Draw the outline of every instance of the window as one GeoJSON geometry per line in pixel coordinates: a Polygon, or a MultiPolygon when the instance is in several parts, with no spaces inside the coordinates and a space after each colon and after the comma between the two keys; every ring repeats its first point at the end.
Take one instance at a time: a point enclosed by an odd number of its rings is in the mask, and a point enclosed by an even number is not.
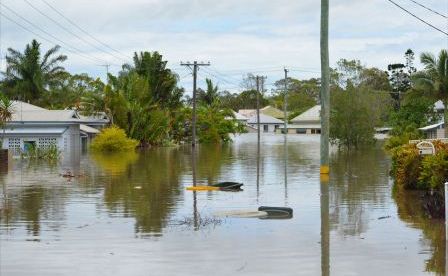
{"type": "Polygon", "coordinates": [[[8,148],[12,153],[12,155],[16,156],[20,154],[21,148],[21,139],[19,138],[9,138],[8,141],[8,148]]]}
{"type": "Polygon", "coordinates": [[[25,152],[29,152],[31,150],[36,149],[36,141],[24,141],[24,150],[25,152]]]}
{"type": "Polygon", "coordinates": [[[52,145],[56,145],[57,143],[57,138],[55,137],[40,137],[38,141],[38,147],[43,149],[47,149],[51,147],[52,145]]]}
{"type": "Polygon", "coordinates": [[[263,125],[263,130],[264,132],[268,132],[269,130],[269,129],[268,125],[263,125]]]}
{"type": "Polygon", "coordinates": [[[301,128],[297,128],[299,129],[296,129],[296,133],[299,134],[306,134],[306,129],[301,128]]]}

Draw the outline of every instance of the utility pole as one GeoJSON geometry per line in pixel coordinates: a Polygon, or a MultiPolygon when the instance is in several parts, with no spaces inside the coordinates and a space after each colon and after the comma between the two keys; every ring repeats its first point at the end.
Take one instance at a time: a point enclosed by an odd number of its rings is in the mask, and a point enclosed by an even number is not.
{"type": "Polygon", "coordinates": [[[288,69],[284,68],[284,72],[285,76],[284,81],[284,101],[283,105],[284,117],[284,133],[286,136],[288,132],[287,125],[288,120],[287,115],[287,103],[288,89],[287,85],[288,77],[287,75],[289,71],[288,69]]]}
{"type": "Polygon", "coordinates": [[[110,68],[111,64],[106,64],[108,63],[101,65],[99,65],[105,67],[106,71],[106,80],[108,84],[109,81],[109,66],[110,68]]]}
{"type": "Polygon", "coordinates": [[[181,62],[181,66],[188,66],[190,69],[192,65],[193,67],[193,106],[192,127],[192,146],[195,147],[196,143],[196,102],[197,82],[197,72],[200,66],[210,66],[210,62],[206,63],[198,63],[196,60],[192,63],[189,62],[185,63],[181,62]]]}
{"type": "Polygon", "coordinates": [[[330,91],[329,77],[330,79],[329,61],[328,30],[329,28],[329,0],[321,0],[321,32],[320,36],[321,60],[321,88],[320,92],[321,106],[321,134],[320,145],[321,143],[320,152],[321,155],[320,170],[321,175],[328,177],[329,171],[329,131],[330,91]]]}
{"type": "Polygon", "coordinates": [[[260,125],[260,101],[259,97],[260,93],[264,91],[264,80],[267,78],[264,76],[260,76],[258,75],[255,77],[256,81],[256,88],[257,92],[256,97],[256,103],[257,121],[257,131],[258,141],[260,141],[261,134],[260,125]]]}

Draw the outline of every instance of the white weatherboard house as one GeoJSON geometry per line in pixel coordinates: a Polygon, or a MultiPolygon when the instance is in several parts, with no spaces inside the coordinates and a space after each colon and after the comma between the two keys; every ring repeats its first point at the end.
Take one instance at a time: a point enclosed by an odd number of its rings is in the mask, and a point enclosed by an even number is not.
{"type": "Polygon", "coordinates": [[[424,132],[427,139],[438,139],[445,138],[445,132],[444,123],[443,121],[438,123],[430,125],[420,128],[421,131],[424,132]]]}
{"type": "MultiPolygon", "coordinates": [[[[320,105],[316,105],[291,120],[291,124],[287,125],[288,133],[301,134],[321,134],[321,124],[320,115],[321,107],[320,105]]],[[[280,130],[283,131],[283,129],[280,130]]]]}
{"type": "MultiPolygon", "coordinates": [[[[260,130],[263,132],[269,133],[267,132],[273,133],[284,123],[283,121],[270,116],[260,113],[260,130]]],[[[247,124],[251,127],[257,129],[257,115],[255,114],[248,119],[247,124]]]]}
{"type": "MultiPolygon", "coordinates": [[[[47,148],[52,145],[56,145],[63,155],[73,152],[79,152],[83,143],[87,143],[95,135],[100,131],[96,128],[100,128],[107,124],[108,120],[101,118],[90,118],[86,117],[82,118],[75,110],[49,110],[23,102],[15,101],[13,105],[13,113],[12,120],[6,124],[3,143],[3,148],[9,149],[13,156],[18,156],[22,152],[26,152],[30,147],[47,148]]],[[[1,134],[3,136],[3,129],[1,134]]]]}

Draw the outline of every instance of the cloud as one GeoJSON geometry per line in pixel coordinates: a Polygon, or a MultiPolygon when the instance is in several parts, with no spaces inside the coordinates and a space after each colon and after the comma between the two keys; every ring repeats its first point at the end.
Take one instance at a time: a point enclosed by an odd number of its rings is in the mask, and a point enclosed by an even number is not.
{"type": "MultiPolygon", "coordinates": [[[[260,0],[229,0],[225,1],[185,0],[108,0],[67,0],[63,1],[45,0],[92,35],[130,58],[134,51],[148,50],[161,52],[180,76],[189,72],[179,65],[179,61],[194,60],[211,61],[215,77],[204,69],[202,76],[215,78],[225,87],[235,89],[244,71],[239,69],[249,68],[253,70],[265,68],[279,68],[266,73],[271,83],[282,76],[282,67],[309,68],[317,72],[320,65],[319,49],[320,13],[320,1],[260,0]]],[[[447,45],[447,37],[422,24],[385,0],[360,1],[356,0],[331,1],[330,20],[330,52],[332,65],[340,58],[360,59],[364,64],[385,69],[388,63],[400,61],[406,49],[411,48],[418,54],[423,51],[438,51],[447,45]]],[[[85,72],[105,78],[104,70],[100,64],[113,63],[112,72],[117,72],[124,61],[106,48],[72,26],[40,0],[30,2],[46,14],[91,43],[85,43],[38,13],[23,1],[4,0],[3,3],[69,45],[82,50],[82,55],[71,53],[62,45],[62,50],[70,56],[65,67],[75,72],[85,72]]],[[[20,50],[35,36],[3,18],[2,22],[1,53],[9,46],[20,50]]],[[[436,25],[445,29],[446,23],[443,19],[405,0],[396,0],[397,2],[436,25]]],[[[429,0],[424,3],[439,11],[448,13],[444,4],[437,0],[429,0]]],[[[28,25],[3,8],[3,13],[38,33],[35,27],[28,25]]],[[[303,78],[317,75],[316,73],[295,71],[296,77],[303,78]]],[[[181,82],[189,91],[191,82],[186,76],[181,82]]],[[[46,50],[54,45],[40,39],[46,50]]]]}

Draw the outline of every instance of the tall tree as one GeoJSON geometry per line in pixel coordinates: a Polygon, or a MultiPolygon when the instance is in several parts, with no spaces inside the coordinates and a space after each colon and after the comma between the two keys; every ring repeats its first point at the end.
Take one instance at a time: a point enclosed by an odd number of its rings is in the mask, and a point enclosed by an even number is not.
{"type": "Polygon", "coordinates": [[[40,99],[43,93],[51,86],[57,83],[65,73],[65,69],[59,64],[66,60],[68,56],[62,55],[56,55],[61,46],[55,46],[42,55],[41,52],[41,44],[34,40],[27,44],[23,53],[8,47],[6,58],[7,65],[6,70],[3,74],[5,77],[4,84],[6,92],[11,96],[20,98],[24,100],[34,102],[40,99]]]}
{"type": "Polygon", "coordinates": [[[2,148],[4,139],[6,126],[7,122],[11,120],[13,115],[13,102],[5,95],[1,93],[0,94],[0,126],[2,129],[2,136],[0,142],[0,149],[2,148]]]}
{"type": "Polygon", "coordinates": [[[141,76],[145,77],[149,84],[147,92],[151,95],[152,100],[163,107],[172,108],[180,107],[183,90],[177,87],[178,76],[167,67],[167,61],[163,61],[163,56],[156,51],[151,53],[146,51],[145,52],[135,53],[133,59],[134,63],[133,65],[125,64],[122,74],[127,74],[131,72],[135,72],[141,76]]]}
{"type": "Polygon", "coordinates": [[[405,53],[405,64],[399,63],[389,64],[388,67],[387,73],[392,90],[391,95],[395,102],[395,109],[399,109],[401,100],[401,94],[407,92],[412,86],[411,78],[412,74],[416,72],[416,68],[414,66],[414,52],[409,48],[405,53]]]}
{"type": "MultiPolygon", "coordinates": [[[[448,101],[448,53],[446,49],[442,49],[439,54],[437,58],[431,53],[422,53],[420,57],[421,62],[425,67],[424,71],[419,72],[414,75],[414,77],[417,83],[425,85],[429,87],[433,94],[436,98],[442,100],[444,107],[444,118],[445,124],[448,122],[448,107],[447,109],[448,101]]],[[[445,137],[448,137],[448,127],[445,125],[445,137]]]]}
{"type": "Polygon", "coordinates": [[[206,81],[207,87],[205,91],[200,91],[198,95],[198,97],[199,101],[208,106],[210,106],[214,103],[218,101],[219,101],[219,96],[218,87],[213,84],[212,80],[207,78],[206,81]]]}

